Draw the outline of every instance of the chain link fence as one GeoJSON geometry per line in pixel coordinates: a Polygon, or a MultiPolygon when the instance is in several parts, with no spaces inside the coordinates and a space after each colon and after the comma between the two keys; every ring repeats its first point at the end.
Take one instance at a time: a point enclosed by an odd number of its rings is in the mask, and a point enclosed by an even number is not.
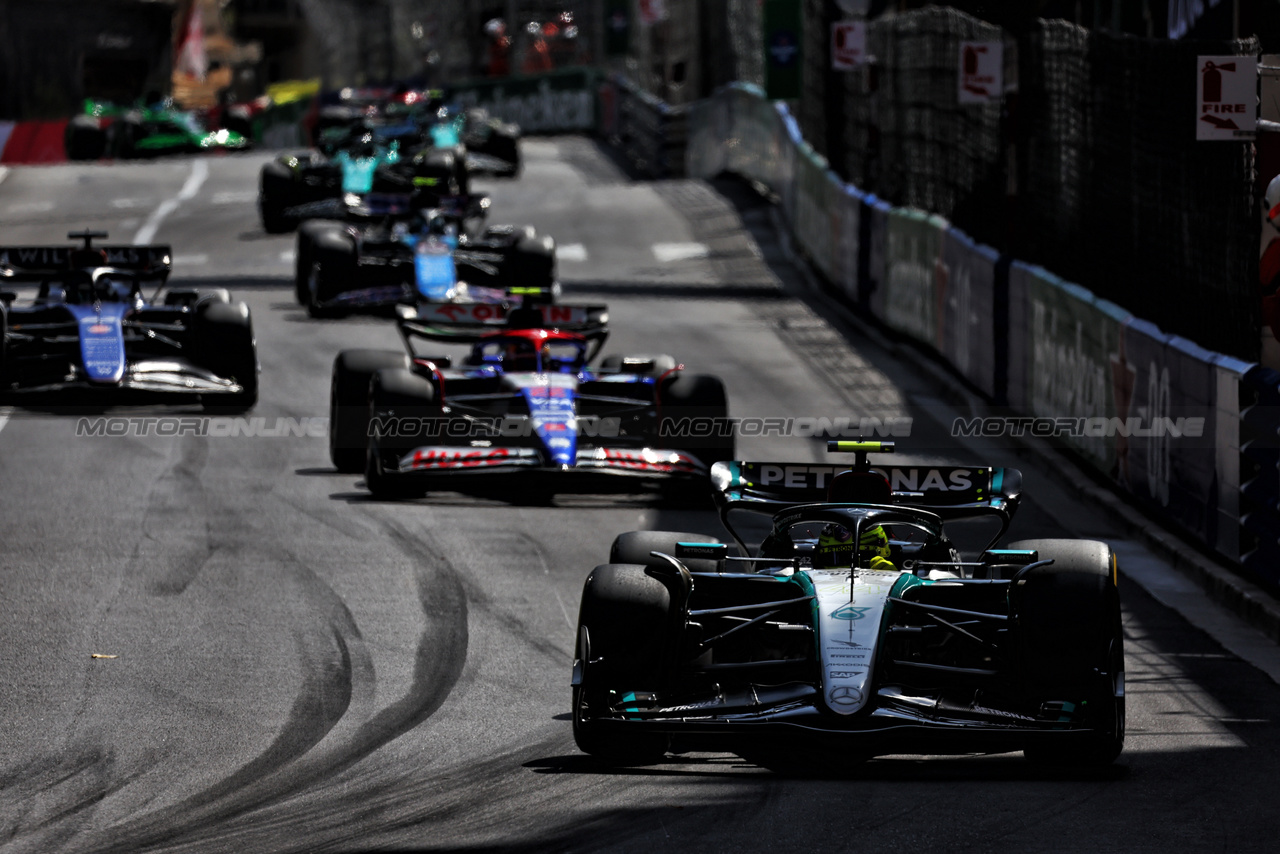
{"type": "MultiPolygon", "coordinates": [[[[1016,258],[1041,265],[1177,335],[1248,361],[1258,359],[1260,310],[1256,288],[1257,252],[1254,148],[1248,143],[1195,141],[1196,58],[1200,55],[1256,55],[1258,41],[1202,42],[1144,39],[1089,31],[1061,20],[1039,20],[1014,34],[953,8],[932,7],[879,17],[867,25],[867,48],[872,61],[859,71],[830,70],[830,24],[844,17],[834,0],[801,0],[804,16],[804,89],[793,109],[806,140],[842,178],[892,203],[939,213],[971,236],[1016,258]],[[964,41],[1000,41],[1004,47],[1006,96],[986,104],[959,104],[957,80],[961,46],[964,41]]],[[[735,63],[760,55],[760,36],[735,41],[728,25],[703,33],[703,43],[722,51],[748,49],[735,63]]]]}

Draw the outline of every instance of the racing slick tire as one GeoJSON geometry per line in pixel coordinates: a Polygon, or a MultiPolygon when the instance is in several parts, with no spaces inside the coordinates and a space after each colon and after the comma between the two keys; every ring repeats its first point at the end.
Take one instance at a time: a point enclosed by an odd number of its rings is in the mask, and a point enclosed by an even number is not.
{"type": "Polygon", "coordinates": [[[233,303],[210,300],[196,304],[196,313],[191,332],[194,360],[220,377],[234,380],[241,388],[241,392],[205,396],[201,401],[205,409],[227,412],[246,412],[256,404],[258,397],[258,362],[250,312],[245,302],[233,303]]]}
{"type": "Polygon", "coordinates": [[[0,300],[0,379],[4,379],[7,345],[7,315],[8,307],[6,302],[0,300]]]}
{"type": "Polygon", "coordinates": [[[575,742],[580,750],[605,763],[617,765],[647,764],[662,759],[670,742],[666,735],[632,731],[623,735],[601,728],[593,718],[602,710],[621,700],[626,691],[658,689],[669,639],[671,599],[666,586],[646,573],[645,566],[629,564],[606,564],[595,567],[585,581],[580,608],[575,655],[577,675],[572,691],[572,725],[575,742]]]}
{"type": "Polygon", "coordinates": [[[335,222],[323,220],[308,220],[300,224],[297,230],[295,248],[295,293],[298,304],[305,308],[309,302],[310,279],[316,236],[321,233],[335,230],[335,222]]]}
{"type": "MultiPolygon", "coordinates": [[[[735,449],[732,425],[728,420],[729,413],[727,395],[722,381],[716,376],[679,373],[661,383],[658,393],[660,419],[667,422],[667,430],[663,432],[661,422],[655,440],[661,447],[674,445],[696,457],[709,469],[715,462],[734,459],[735,449]],[[690,431],[688,435],[681,436],[679,427],[681,423],[710,424],[709,434],[697,435],[698,431],[690,431]]],[[[689,508],[709,507],[711,502],[710,484],[708,479],[670,481],[663,490],[666,501],[674,506],[689,508]]]]}
{"type": "MultiPolygon", "coordinates": [[[[368,386],[369,419],[408,419],[441,417],[441,411],[436,401],[435,389],[431,382],[405,368],[383,368],[374,373],[368,386]]],[[[428,490],[420,476],[404,476],[389,471],[392,465],[417,445],[419,436],[402,436],[393,432],[386,435],[369,435],[365,469],[366,486],[376,499],[403,499],[423,497],[428,490]]]]}
{"type": "Polygon", "coordinates": [[[1015,655],[1025,690],[1032,698],[1069,701],[1082,710],[1091,732],[1083,745],[1079,740],[1040,743],[1023,750],[1027,760],[1040,765],[1080,768],[1100,768],[1111,764],[1124,748],[1125,720],[1123,636],[1114,552],[1100,541],[1046,539],[1011,542],[1007,549],[1036,550],[1041,560],[1052,559],[1054,564],[1033,568],[1011,586],[1010,603],[1018,640],[1015,655]]]}
{"type": "Polygon", "coordinates": [[[502,160],[509,164],[508,168],[499,174],[506,177],[516,178],[521,170],[521,160],[519,146],[520,131],[518,126],[507,124],[494,128],[489,138],[479,151],[502,160]]]}
{"type": "Polygon", "coordinates": [[[284,211],[293,205],[294,187],[293,174],[286,165],[276,160],[263,165],[260,174],[258,204],[260,216],[264,231],[268,233],[285,233],[295,227],[296,223],[284,211]]]}
{"type": "Polygon", "coordinates": [[[65,133],[65,148],[68,159],[74,161],[100,160],[106,153],[107,145],[107,133],[92,116],[80,115],[69,120],[65,133]]]}
{"type": "Polygon", "coordinates": [[[206,289],[175,287],[166,289],[163,300],[163,306],[186,306],[196,310],[200,304],[215,302],[230,303],[232,299],[229,291],[224,288],[214,288],[206,289]]]}
{"type": "Polygon", "coordinates": [[[600,372],[623,372],[626,361],[645,363],[652,362],[652,367],[643,370],[633,372],[645,376],[651,376],[658,377],[676,368],[678,364],[674,357],[666,354],[613,354],[602,359],[599,365],[600,372]]]}
{"type": "Polygon", "coordinates": [[[310,271],[306,295],[306,307],[309,315],[314,318],[328,318],[339,317],[346,313],[343,309],[322,305],[353,285],[357,271],[357,251],[354,243],[341,227],[331,224],[329,229],[314,231],[310,251],[310,271]]]}
{"type": "Polygon", "coordinates": [[[530,224],[519,226],[501,224],[487,226],[482,234],[482,240],[495,240],[504,241],[509,245],[513,245],[521,240],[526,238],[532,240],[537,237],[536,227],[530,224]]]}
{"type": "Polygon", "coordinates": [[[129,159],[142,156],[137,149],[137,143],[143,136],[142,126],[140,120],[132,115],[116,120],[110,127],[108,147],[112,155],[121,159],[129,159]]]}
{"type": "Polygon", "coordinates": [[[548,235],[534,236],[522,235],[508,252],[500,267],[501,286],[508,288],[523,287],[540,288],[541,292],[528,298],[526,302],[535,304],[553,302],[557,271],[555,254],[556,248],[554,238],[548,235]]]}
{"type": "Polygon", "coordinates": [[[337,470],[344,473],[361,473],[365,468],[368,440],[369,410],[369,388],[373,375],[383,368],[407,368],[409,363],[407,355],[401,352],[357,349],[341,351],[335,359],[332,372],[329,423],[329,442],[330,458],[337,470]]]}
{"type": "MultiPolygon", "coordinates": [[[[701,534],[663,531],[632,531],[617,535],[610,549],[610,564],[633,564],[663,568],[670,566],[668,562],[651,554],[655,551],[674,556],[676,544],[682,542],[717,543],[722,542],[715,537],[701,534]]],[[[717,572],[717,561],[706,559],[696,559],[687,558],[681,560],[691,572],[717,572]]]]}

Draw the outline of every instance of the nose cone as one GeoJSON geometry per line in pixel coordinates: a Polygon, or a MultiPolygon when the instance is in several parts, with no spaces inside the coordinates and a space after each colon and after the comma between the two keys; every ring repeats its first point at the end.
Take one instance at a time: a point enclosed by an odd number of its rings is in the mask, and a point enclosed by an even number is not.
{"type": "Polygon", "coordinates": [[[545,449],[553,465],[572,466],[576,460],[577,427],[574,389],[561,387],[536,386],[523,389],[536,435],[545,449]]]}

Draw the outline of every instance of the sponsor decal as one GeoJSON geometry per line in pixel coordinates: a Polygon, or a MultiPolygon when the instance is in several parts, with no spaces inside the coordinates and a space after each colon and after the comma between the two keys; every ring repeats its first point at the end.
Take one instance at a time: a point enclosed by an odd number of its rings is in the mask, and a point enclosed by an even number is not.
{"type": "Polygon", "coordinates": [[[847,605],[837,609],[828,615],[834,619],[854,621],[863,619],[871,608],[869,607],[856,607],[851,605],[847,605]]]}
{"type": "Polygon", "coordinates": [[[415,450],[407,462],[411,469],[463,469],[499,465],[513,458],[531,456],[532,452],[518,453],[516,449],[500,448],[462,449],[454,449],[432,448],[415,450]]]}
{"type": "Polygon", "coordinates": [[[602,463],[609,467],[664,473],[677,472],[692,472],[700,469],[700,464],[684,453],[675,451],[634,450],[605,448],[579,454],[578,463],[591,462],[602,463]]]}
{"type": "Polygon", "coordinates": [[[1008,711],[975,705],[970,707],[970,710],[975,713],[1024,721],[1034,722],[1035,718],[1008,711]]]}
{"type": "Polygon", "coordinates": [[[828,702],[834,706],[841,707],[857,707],[861,705],[862,701],[862,694],[858,689],[851,686],[839,686],[832,689],[828,694],[828,702]]]}

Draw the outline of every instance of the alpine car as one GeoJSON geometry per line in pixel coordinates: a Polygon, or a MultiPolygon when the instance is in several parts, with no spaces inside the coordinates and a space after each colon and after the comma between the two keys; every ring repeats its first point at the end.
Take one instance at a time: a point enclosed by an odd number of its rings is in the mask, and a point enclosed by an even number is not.
{"type": "Polygon", "coordinates": [[[1102,541],[1050,539],[1017,541],[996,549],[1020,501],[1021,474],[1005,467],[869,466],[867,453],[892,451],[892,442],[838,442],[829,448],[858,454],[854,466],[722,461],[713,465],[714,502],[742,557],[712,537],[678,532],[634,531],[615,538],[608,562],[591,571],[582,594],[571,683],[573,732],[579,749],[605,762],[627,764],[657,761],[668,751],[725,751],[777,770],[835,769],[877,755],[1023,752],[1028,760],[1047,765],[1097,767],[1112,763],[1123,747],[1125,724],[1123,646],[1115,553],[1102,541]],[[946,528],[988,525],[976,554],[962,559],[946,528]],[[771,515],[758,547],[748,548],[740,531],[743,515],[735,511],[771,515]]]}
{"type": "Polygon", "coordinates": [[[366,486],[377,497],[419,497],[433,490],[493,493],[517,503],[544,503],[557,493],[639,491],[655,484],[670,501],[705,494],[711,464],[732,457],[733,435],[679,439],[675,446],[659,430],[664,419],[727,419],[728,409],[724,385],[716,376],[689,374],[669,356],[613,356],[589,368],[608,334],[605,306],[539,305],[510,309],[505,304],[425,303],[400,307],[398,325],[408,353],[361,350],[343,351],[334,362],[331,391],[330,446],[332,462],[340,472],[365,472],[366,486]],[[473,344],[468,356],[455,367],[448,356],[423,355],[414,348],[419,339],[473,344]]]}
{"type": "Polygon", "coordinates": [[[258,365],[249,309],[243,302],[233,304],[227,291],[164,287],[172,267],[169,245],[93,245],[93,239],[108,237],[104,231],[71,232],[68,238],[83,241],[79,246],[0,246],[0,281],[36,283],[36,295],[26,304],[18,304],[15,291],[0,292],[0,395],[13,403],[41,393],[70,392],[96,402],[124,402],[132,396],[170,395],[230,411],[244,411],[255,405],[258,391],[258,365]],[[143,294],[144,284],[157,290],[150,299],[143,294]]]}
{"type": "Polygon", "coordinates": [[[334,317],[358,309],[370,309],[421,301],[445,301],[499,303],[507,301],[554,302],[558,293],[554,239],[536,234],[532,226],[497,225],[480,230],[479,225],[488,206],[488,197],[448,197],[438,201],[439,207],[416,211],[409,196],[371,194],[354,206],[346,222],[319,220],[306,223],[298,230],[295,278],[297,300],[314,317],[334,317]]]}

